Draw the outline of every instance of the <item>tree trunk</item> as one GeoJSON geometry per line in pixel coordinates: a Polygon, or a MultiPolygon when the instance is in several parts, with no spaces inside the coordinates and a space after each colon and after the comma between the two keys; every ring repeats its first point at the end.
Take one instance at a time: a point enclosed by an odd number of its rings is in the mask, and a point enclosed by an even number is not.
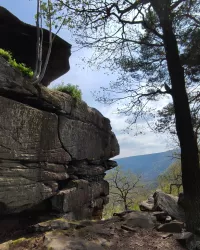
{"type": "Polygon", "coordinates": [[[124,208],[126,212],[128,209],[128,207],[127,202],[125,197],[124,202],[124,208]]]}
{"type": "Polygon", "coordinates": [[[160,21],[163,31],[163,40],[165,47],[168,69],[171,81],[172,89],[172,94],[175,112],[176,122],[176,128],[178,137],[180,142],[181,152],[182,177],[184,193],[184,207],[186,215],[186,220],[187,230],[194,232],[198,228],[200,228],[200,172],[199,165],[198,148],[194,133],[193,128],[190,110],[186,88],[185,83],[184,70],[181,64],[176,38],[173,29],[172,22],[170,16],[170,0],[152,0],[151,2],[154,9],[159,17],[160,21]]]}

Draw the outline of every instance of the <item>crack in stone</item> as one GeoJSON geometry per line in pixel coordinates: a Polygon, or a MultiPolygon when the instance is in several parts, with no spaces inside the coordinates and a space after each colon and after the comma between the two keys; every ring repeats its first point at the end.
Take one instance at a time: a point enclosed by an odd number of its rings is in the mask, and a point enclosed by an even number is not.
{"type": "Polygon", "coordinates": [[[58,137],[61,145],[64,150],[70,155],[72,161],[73,157],[72,156],[68,151],[64,145],[61,138],[60,129],[60,116],[58,116],[58,130],[57,128],[58,133],[58,137]]]}

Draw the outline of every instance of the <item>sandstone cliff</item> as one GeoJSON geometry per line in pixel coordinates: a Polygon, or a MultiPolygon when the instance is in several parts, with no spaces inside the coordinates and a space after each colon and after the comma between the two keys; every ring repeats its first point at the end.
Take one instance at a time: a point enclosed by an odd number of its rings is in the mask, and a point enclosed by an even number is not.
{"type": "Polygon", "coordinates": [[[95,217],[100,215],[104,204],[108,201],[107,196],[109,192],[109,188],[108,184],[104,179],[105,171],[112,168],[117,164],[113,161],[108,160],[119,153],[119,145],[110,125],[110,121],[95,109],[88,107],[86,103],[82,102],[77,104],[70,95],[53,90],[48,89],[43,86],[34,86],[27,82],[18,71],[10,67],[6,61],[0,57],[0,188],[0,214],[6,214],[17,213],[31,208],[44,209],[48,209],[67,214],[71,218],[78,219],[95,217]]]}

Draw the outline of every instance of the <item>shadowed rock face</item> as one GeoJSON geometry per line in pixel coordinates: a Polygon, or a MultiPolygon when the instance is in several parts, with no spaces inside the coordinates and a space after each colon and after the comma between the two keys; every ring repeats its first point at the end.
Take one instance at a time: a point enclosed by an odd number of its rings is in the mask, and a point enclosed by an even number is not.
{"type": "MultiPolygon", "coordinates": [[[[36,33],[36,27],[25,23],[21,21],[15,16],[6,9],[0,6],[0,33],[1,37],[0,42],[0,48],[11,51],[15,59],[19,62],[23,62],[29,67],[33,69],[35,68],[36,48],[36,42],[37,38],[36,33]]],[[[62,39],[60,37],[56,36],[53,43],[51,55],[45,75],[42,81],[43,85],[48,86],[51,82],[64,74],[69,71],[70,67],[69,62],[69,58],[71,54],[71,45],[62,39]]],[[[43,43],[43,63],[47,53],[48,47],[49,35],[49,31],[43,28],[43,34],[44,38],[43,43]]]]}

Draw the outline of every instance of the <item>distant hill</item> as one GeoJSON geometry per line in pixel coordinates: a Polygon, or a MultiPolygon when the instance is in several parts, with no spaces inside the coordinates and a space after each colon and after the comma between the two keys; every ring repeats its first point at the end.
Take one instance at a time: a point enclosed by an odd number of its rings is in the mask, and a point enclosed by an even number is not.
{"type": "Polygon", "coordinates": [[[116,159],[117,162],[119,166],[121,166],[124,170],[128,170],[129,169],[136,174],[141,175],[142,175],[142,179],[145,181],[155,181],[158,176],[162,173],[175,161],[172,157],[173,152],[176,152],[173,150],[172,150],[164,152],[151,154],[144,155],[134,156],[118,159],[116,159]]]}

